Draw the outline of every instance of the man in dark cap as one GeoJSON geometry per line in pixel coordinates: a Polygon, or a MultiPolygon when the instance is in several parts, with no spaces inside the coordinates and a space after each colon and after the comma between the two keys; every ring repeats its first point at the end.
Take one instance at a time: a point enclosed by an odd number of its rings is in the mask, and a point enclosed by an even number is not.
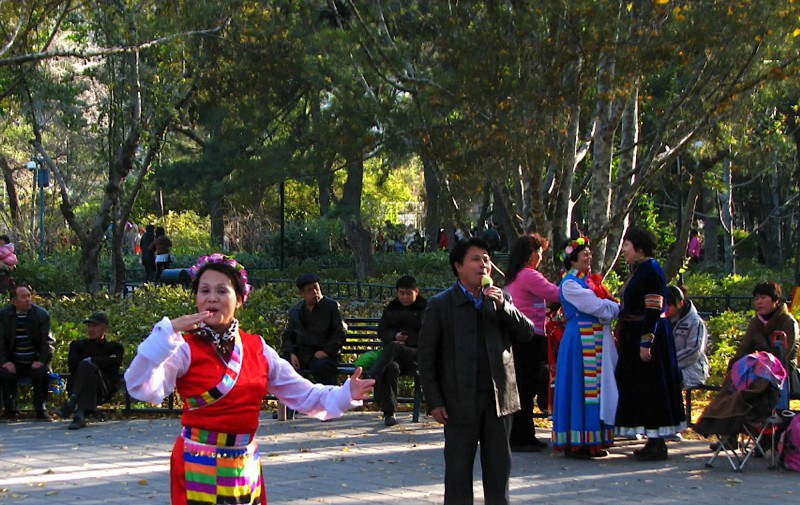
{"type": "Polygon", "coordinates": [[[345,341],[347,328],[342,316],[338,302],[322,295],[319,276],[313,274],[304,274],[297,278],[296,284],[302,298],[300,302],[290,309],[288,325],[282,336],[282,353],[297,371],[308,370],[316,382],[328,385],[335,385],[337,381],[337,366],[339,359],[340,350],[345,341]]]}
{"type": "Polygon", "coordinates": [[[109,341],[105,336],[109,323],[107,315],[103,312],[96,312],[84,321],[89,338],[70,342],[68,358],[69,378],[67,388],[70,400],[58,411],[59,417],[66,418],[75,413],[67,429],[76,430],[86,426],[85,416],[87,412],[94,411],[98,405],[107,402],[118,389],[120,367],[123,359],[124,348],[120,343],[109,341]]]}

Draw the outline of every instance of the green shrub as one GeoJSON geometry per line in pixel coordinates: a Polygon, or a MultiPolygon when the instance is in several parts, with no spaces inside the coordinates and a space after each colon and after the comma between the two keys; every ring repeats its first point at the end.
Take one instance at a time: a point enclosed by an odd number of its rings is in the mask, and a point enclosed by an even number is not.
{"type": "Polygon", "coordinates": [[[709,344],[708,353],[711,371],[710,383],[721,384],[727,371],[728,363],[733,356],[749,321],[753,316],[753,312],[736,312],[728,310],[718,316],[710,317],[707,322],[707,326],[709,334],[709,344]]]}

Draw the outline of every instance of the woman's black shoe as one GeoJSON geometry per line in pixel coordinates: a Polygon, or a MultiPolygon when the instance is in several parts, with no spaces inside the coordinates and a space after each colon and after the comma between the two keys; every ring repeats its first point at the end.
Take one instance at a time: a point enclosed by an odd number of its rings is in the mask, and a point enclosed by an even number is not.
{"type": "Polygon", "coordinates": [[[659,438],[657,439],[648,439],[648,443],[642,451],[638,452],[634,451],[634,454],[637,460],[642,461],[657,461],[666,460],[668,457],[668,452],[665,441],[659,438]]]}
{"type": "Polygon", "coordinates": [[[648,439],[644,447],[637,449],[633,451],[633,455],[636,457],[643,455],[648,454],[653,451],[654,444],[653,439],[648,439]]]}

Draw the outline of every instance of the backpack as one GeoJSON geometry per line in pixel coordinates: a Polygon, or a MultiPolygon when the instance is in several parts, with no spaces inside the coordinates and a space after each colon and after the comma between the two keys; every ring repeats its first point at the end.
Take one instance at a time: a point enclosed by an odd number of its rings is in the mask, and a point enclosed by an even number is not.
{"type": "Polygon", "coordinates": [[[791,471],[800,472],[800,413],[792,417],[780,440],[779,447],[780,460],[784,468],[791,471]]]}

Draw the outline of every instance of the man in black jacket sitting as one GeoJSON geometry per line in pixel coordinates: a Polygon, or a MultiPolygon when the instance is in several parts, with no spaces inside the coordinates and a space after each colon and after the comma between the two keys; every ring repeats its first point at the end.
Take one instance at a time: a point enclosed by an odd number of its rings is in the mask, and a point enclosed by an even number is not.
{"type": "Polygon", "coordinates": [[[11,304],[0,310],[0,381],[3,391],[3,401],[5,408],[3,419],[11,421],[17,418],[17,388],[19,378],[30,377],[33,387],[33,404],[37,420],[50,421],[50,417],[46,410],[46,402],[49,383],[49,369],[53,356],[55,340],[51,332],[50,315],[45,309],[32,303],[32,295],[31,288],[20,283],[11,290],[11,304]]]}
{"type": "Polygon", "coordinates": [[[312,274],[303,274],[296,281],[302,300],[289,310],[288,323],[282,337],[282,354],[296,370],[309,370],[315,382],[327,385],[337,385],[337,367],[341,348],[345,341],[347,327],[343,319],[338,302],[322,295],[319,276],[312,274]]]}
{"type": "Polygon", "coordinates": [[[426,305],[426,299],[420,296],[415,277],[407,275],[398,279],[396,283],[397,296],[385,307],[379,325],[378,333],[385,346],[370,370],[369,376],[376,380],[375,393],[376,399],[380,402],[386,427],[398,424],[395,415],[397,407],[398,381],[401,374],[406,375],[416,372],[417,366],[416,354],[418,338],[426,305]]]}
{"type": "Polygon", "coordinates": [[[58,411],[59,417],[66,418],[75,413],[72,421],[67,429],[74,430],[86,427],[85,417],[87,412],[95,410],[98,404],[106,403],[118,389],[120,369],[123,358],[124,348],[120,343],[109,341],[105,336],[109,323],[107,315],[102,312],[96,312],[86,319],[88,338],[70,342],[68,365],[70,375],[67,388],[70,400],[58,411]]]}

